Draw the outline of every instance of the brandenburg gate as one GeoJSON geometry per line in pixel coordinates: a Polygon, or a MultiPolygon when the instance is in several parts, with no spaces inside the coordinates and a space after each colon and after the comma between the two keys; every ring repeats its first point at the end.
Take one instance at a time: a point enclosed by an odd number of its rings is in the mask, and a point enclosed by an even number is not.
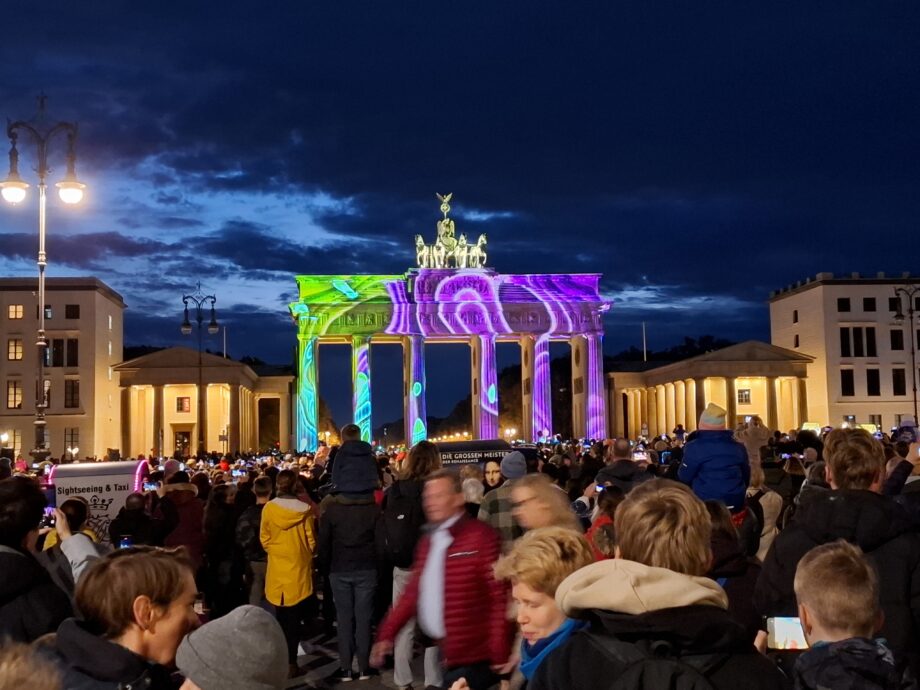
{"type": "Polygon", "coordinates": [[[299,299],[288,306],[297,327],[299,349],[295,439],[298,450],[314,450],[318,442],[318,349],[321,344],[351,344],[352,351],[353,421],[361,428],[363,439],[371,440],[372,430],[370,346],[375,343],[400,343],[403,348],[405,442],[410,446],[427,437],[424,345],[428,343],[467,343],[471,354],[472,432],[475,439],[498,438],[496,342],[516,342],[521,346],[523,419],[523,438],[536,441],[553,433],[549,344],[553,341],[567,341],[571,346],[573,430],[575,437],[602,439],[606,436],[602,315],[610,306],[599,295],[600,274],[549,274],[505,275],[487,267],[487,237],[482,234],[474,244],[463,234],[456,238],[454,220],[448,217],[450,195],[440,196],[443,218],[439,222],[436,243],[427,246],[420,235],[416,237],[417,267],[402,275],[296,275],[299,299]]]}

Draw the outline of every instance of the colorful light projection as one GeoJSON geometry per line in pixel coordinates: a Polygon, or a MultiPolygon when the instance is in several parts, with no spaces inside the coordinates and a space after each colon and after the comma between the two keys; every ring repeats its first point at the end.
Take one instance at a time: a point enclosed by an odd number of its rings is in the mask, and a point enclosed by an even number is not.
{"type": "Polygon", "coordinates": [[[289,305],[301,344],[297,436],[303,448],[316,447],[316,348],[319,342],[350,342],[353,347],[353,388],[354,420],[370,438],[371,423],[369,342],[374,339],[403,342],[404,352],[406,436],[413,443],[426,437],[424,358],[425,340],[469,342],[473,353],[473,373],[479,384],[474,403],[480,438],[494,438],[498,431],[497,368],[495,358],[495,340],[515,340],[524,335],[534,336],[531,420],[525,425],[534,441],[552,427],[549,370],[549,341],[587,336],[589,344],[583,375],[586,381],[586,428],[575,432],[601,439],[606,425],[601,352],[602,314],[610,306],[599,296],[599,274],[551,275],[501,275],[490,269],[415,269],[404,275],[298,275],[299,300],[289,305]]]}

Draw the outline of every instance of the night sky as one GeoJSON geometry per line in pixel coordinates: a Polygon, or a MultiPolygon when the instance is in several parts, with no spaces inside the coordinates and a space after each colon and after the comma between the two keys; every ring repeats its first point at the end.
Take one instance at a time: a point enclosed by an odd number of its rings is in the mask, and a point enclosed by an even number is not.
{"type": "MultiPolygon", "coordinates": [[[[640,322],[647,321],[650,348],[661,349],[691,335],[769,339],[768,291],[822,271],[915,271],[920,195],[920,4],[908,2],[597,2],[317,2],[313,1],[142,3],[98,1],[20,3],[1,40],[0,114],[16,119],[33,117],[37,92],[47,93],[49,118],[79,121],[78,174],[90,187],[81,208],[49,207],[49,275],[96,275],[123,294],[128,304],[125,336],[127,344],[180,345],[181,298],[198,280],[218,297],[219,320],[227,326],[230,356],[254,355],[272,362],[289,362],[295,335],[284,305],[294,296],[294,273],[401,272],[414,263],[413,236],[434,240],[439,192],[453,192],[457,233],[489,233],[491,265],[503,272],[603,272],[604,294],[615,303],[607,317],[607,353],[641,343],[640,322]]],[[[0,275],[35,275],[37,208],[34,194],[20,207],[0,207],[0,275]]],[[[430,413],[445,414],[467,390],[468,359],[459,347],[429,347],[430,413]]],[[[374,353],[376,421],[399,416],[398,351],[386,346],[374,353]]],[[[349,375],[346,347],[323,352],[321,392],[332,404],[338,421],[347,419],[349,375]]],[[[24,145],[20,171],[33,184],[34,147],[24,145]]],[[[63,170],[62,141],[52,155],[58,181],[63,170]]],[[[518,361],[507,345],[499,349],[500,361],[518,361]]]]}

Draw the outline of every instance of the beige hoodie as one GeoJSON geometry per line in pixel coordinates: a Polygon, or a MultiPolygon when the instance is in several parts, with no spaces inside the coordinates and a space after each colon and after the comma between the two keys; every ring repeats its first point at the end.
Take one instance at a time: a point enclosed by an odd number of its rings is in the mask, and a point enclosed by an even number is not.
{"type": "Polygon", "coordinates": [[[695,605],[707,605],[728,609],[728,599],[723,589],[710,578],[685,575],[667,569],[647,566],[636,562],[622,559],[611,559],[594,563],[577,571],[565,579],[558,588],[555,596],[557,604],[567,616],[577,617],[581,611],[588,609],[598,609],[634,615],[662,609],[695,605]]]}

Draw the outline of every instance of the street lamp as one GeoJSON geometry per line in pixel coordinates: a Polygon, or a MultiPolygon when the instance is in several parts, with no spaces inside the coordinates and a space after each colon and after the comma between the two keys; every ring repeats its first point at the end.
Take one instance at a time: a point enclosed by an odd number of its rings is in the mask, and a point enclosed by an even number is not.
{"type": "Polygon", "coordinates": [[[182,297],[184,308],[184,317],[180,329],[183,335],[190,335],[192,331],[192,325],[189,319],[189,307],[190,303],[194,306],[198,335],[198,388],[197,403],[198,459],[204,458],[206,454],[205,441],[205,392],[203,382],[202,347],[204,311],[206,305],[210,304],[210,320],[207,326],[208,333],[213,335],[219,332],[219,326],[216,320],[216,313],[215,309],[216,297],[212,295],[205,295],[201,290],[201,285],[199,281],[194,292],[182,297]]]}
{"type": "Polygon", "coordinates": [[[47,444],[45,410],[48,404],[43,378],[43,371],[47,350],[47,341],[45,331],[45,270],[47,263],[45,248],[46,220],[46,179],[51,170],[48,165],[48,146],[52,139],[60,133],[67,136],[67,167],[64,180],[56,184],[61,200],[68,204],[76,204],[82,200],[85,186],[77,180],[75,172],[75,143],[77,135],[77,124],[62,121],[46,129],[39,129],[44,120],[45,96],[41,95],[38,99],[37,126],[23,120],[8,123],[7,134],[11,144],[9,155],[9,171],[6,179],[0,182],[0,194],[7,203],[18,204],[24,200],[29,186],[20,176],[18,169],[19,155],[17,145],[20,132],[28,134],[37,148],[37,165],[39,200],[39,243],[37,259],[38,273],[38,316],[39,320],[36,343],[38,354],[35,417],[35,447],[30,453],[37,463],[45,460],[50,454],[47,444]]]}
{"type": "Polygon", "coordinates": [[[907,297],[910,329],[909,335],[911,346],[914,421],[918,421],[917,367],[916,358],[917,347],[915,313],[915,295],[920,294],[920,286],[907,284],[894,289],[897,302],[897,308],[894,317],[899,323],[905,320],[903,309],[903,298],[907,297]]]}
{"type": "Polygon", "coordinates": [[[73,463],[76,459],[78,451],[79,453],[79,448],[75,446],[73,447],[69,447],[68,446],[67,451],[70,455],[70,459],[73,463]]]}

